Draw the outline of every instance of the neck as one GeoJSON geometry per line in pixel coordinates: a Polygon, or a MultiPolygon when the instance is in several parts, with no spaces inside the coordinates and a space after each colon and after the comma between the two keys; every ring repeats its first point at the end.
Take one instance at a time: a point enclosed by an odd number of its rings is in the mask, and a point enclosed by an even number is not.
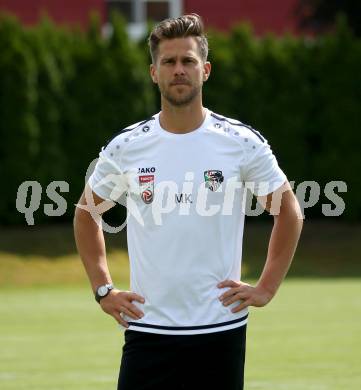
{"type": "Polygon", "coordinates": [[[187,106],[183,106],[179,107],[171,105],[162,97],[162,109],[159,118],[160,124],[162,128],[168,131],[173,133],[177,133],[181,134],[190,132],[200,127],[204,120],[206,112],[205,108],[202,105],[202,101],[193,102],[187,106]]]}

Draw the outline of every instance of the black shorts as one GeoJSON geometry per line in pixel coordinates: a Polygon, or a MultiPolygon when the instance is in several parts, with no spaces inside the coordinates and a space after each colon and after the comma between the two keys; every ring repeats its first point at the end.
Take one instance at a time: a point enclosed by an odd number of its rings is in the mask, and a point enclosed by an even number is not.
{"type": "Polygon", "coordinates": [[[246,325],[234,329],[213,333],[190,335],[166,335],[126,330],[118,382],[118,390],[214,390],[243,390],[246,335],[246,325]]]}

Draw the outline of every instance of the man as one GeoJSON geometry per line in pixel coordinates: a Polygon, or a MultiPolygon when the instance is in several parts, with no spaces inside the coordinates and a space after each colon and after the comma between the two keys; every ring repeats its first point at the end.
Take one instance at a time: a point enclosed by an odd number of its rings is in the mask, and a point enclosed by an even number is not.
{"type": "Polygon", "coordinates": [[[149,119],[124,129],[102,149],[99,160],[76,209],[74,223],[77,246],[97,300],[104,311],[114,317],[126,330],[118,386],[120,390],[199,389],[242,390],[248,306],[264,306],[272,299],[286,274],[295,251],[302,225],[298,203],[267,142],[260,133],[239,122],[211,112],[202,105],[202,85],[210,77],[211,65],[207,60],[208,47],[200,17],[193,14],[163,21],[154,28],[149,39],[152,62],[149,73],[161,92],[161,111],[149,119]],[[244,199],[246,183],[266,210],[274,215],[274,223],[264,269],[257,284],[253,286],[240,281],[242,241],[244,218],[244,199]],[[103,232],[94,219],[94,209],[101,207],[101,212],[109,208],[124,192],[129,213],[127,231],[130,266],[131,291],[121,291],[113,287],[107,264],[103,232]]]}

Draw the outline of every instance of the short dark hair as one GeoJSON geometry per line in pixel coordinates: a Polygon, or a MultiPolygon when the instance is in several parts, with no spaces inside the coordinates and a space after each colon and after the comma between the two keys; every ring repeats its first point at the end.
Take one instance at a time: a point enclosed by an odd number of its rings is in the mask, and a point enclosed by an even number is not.
{"type": "Polygon", "coordinates": [[[157,57],[159,43],[164,40],[177,38],[194,37],[197,41],[199,50],[201,57],[204,62],[207,60],[208,52],[208,42],[204,30],[203,21],[199,15],[193,13],[191,14],[185,15],[175,18],[165,19],[155,26],[148,39],[149,48],[153,64],[155,64],[157,57]]]}

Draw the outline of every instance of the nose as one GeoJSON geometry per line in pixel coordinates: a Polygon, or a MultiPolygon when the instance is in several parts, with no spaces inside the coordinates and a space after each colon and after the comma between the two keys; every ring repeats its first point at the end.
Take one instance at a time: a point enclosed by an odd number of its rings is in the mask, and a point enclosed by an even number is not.
{"type": "Polygon", "coordinates": [[[185,74],[184,67],[181,61],[177,61],[175,65],[174,71],[174,75],[180,76],[178,75],[183,75],[185,74]]]}

